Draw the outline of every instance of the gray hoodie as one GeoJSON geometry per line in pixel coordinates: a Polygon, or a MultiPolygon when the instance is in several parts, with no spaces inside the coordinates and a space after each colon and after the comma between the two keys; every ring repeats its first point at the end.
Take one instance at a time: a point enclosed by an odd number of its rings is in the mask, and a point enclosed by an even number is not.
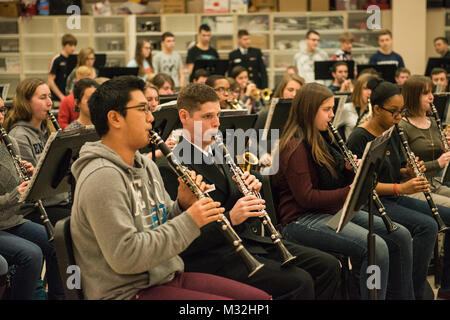
{"type": "Polygon", "coordinates": [[[76,186],[71,218],[71,229],[76,263],[80,267],[82,289],[87,299],[131,299],[141,290],[155,285],[167,283],[173,279],[176,272],[182,272],[185,266],[178,254],[187,248],[200,234],[200,230],[194,221],[186,212],[182,212],[177,202],[172,201],[165,189],[157,166],[150,160],[137,152],[135,156],[135,166],[131,167],[123,161],[119,155],[100,141],[87,143],[81,148],[80,157],[72,166],[72,172],[76,180],[76,186]]]}
{"type": "MultiPolygon", "coordinates": [[[[47,129],[44,121],[41,130],[39,130],[26,121],[19,121],[11,127],[11,129],[8,135],[15,138],[18,144],[22,160],[29,161],[35,168],[39,160],[44,149],[46,143],[50,134],[47,129]]],[[[69,193],[63,193],[43,199],[42,198],[44,206],[65,205],[69,203],[69,193]]]]}

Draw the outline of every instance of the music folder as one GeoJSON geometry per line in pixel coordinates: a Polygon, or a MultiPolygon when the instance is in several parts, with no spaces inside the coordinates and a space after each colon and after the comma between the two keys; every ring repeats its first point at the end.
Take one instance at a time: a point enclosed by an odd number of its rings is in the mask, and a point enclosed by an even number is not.
{"type": "Polygon", "coordinates": [[[78,158],[79,152],[84,143],[90,141],[98,141],[100,138],[92,125],[91,127],[67,131],[60,131],[52,133],[48,139],[38,162],[36,166],[35,171],[27,188],[19,200],[19,202],[33,202],[54,195],[71,191],[70,174],[70,167],[74,160],[78,158]]]}

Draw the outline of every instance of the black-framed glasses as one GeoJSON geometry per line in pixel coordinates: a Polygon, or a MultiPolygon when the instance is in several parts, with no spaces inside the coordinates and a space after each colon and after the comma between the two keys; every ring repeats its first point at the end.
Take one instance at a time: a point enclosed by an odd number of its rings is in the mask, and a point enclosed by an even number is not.
{"type": "Polygon", "coordinates": [[[400,111],[395,111],[387,109],[381,106],[379,106],[381,109],[386,111],[390,113],[391,113],[392,117],[395,118],[400,115],[402,115],[403,116],[405,112],[405,109],[403,109],[400,111]]]}
{"type": "Polygon", "coordinates": [[[226,92],[230,94],[232,92],[231,89],[228,88],[228,89],[221,87],[214,89],[216,91],[220,93],[222,93],[226,92]]]}
{"type": "Polygon", "coordinates": [[[7,110],[6,107],[2,107],[1,109],[0,107],[0,113],[6,113],[7,110]]]}
{"type": "Polygon", "coordinates": [[[140,111],[143,111],[147,116],[151,111],[151,110],[150,106],[146,103],[142,103],[140,104],[135,106],[131,106],[124,108],[127,109],[142,108],[145,109],[140,111]]]}

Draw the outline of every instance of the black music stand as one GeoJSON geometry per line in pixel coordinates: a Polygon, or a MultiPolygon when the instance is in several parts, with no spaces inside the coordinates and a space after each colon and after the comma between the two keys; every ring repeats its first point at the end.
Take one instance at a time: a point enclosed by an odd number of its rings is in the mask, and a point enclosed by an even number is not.
{"type": "Polygon", "coordinates": [[[332,75],[332,68],[335,63],[342,62],[346,63],[348,68],[348,78],[350,79],[354,79],[355,62],[353,60],[349,60],[347,61],[315,61],[314,63],[314,67],[315,79],[318,80],[332,80],[334,79],[332,75]]]}
{"type": "Polygon", "coordinates": [[[440,93],[438,94],[434,94],[434,100],[433,102],[438,112],[438,114],[441,120],[442,120],[442,124],[449,124],[450,122],[448,118],[449,107],[450,103],[450,93],[440,93]]]}
{"type": "Polygon", "coordinates": [[[210,75],[220,75],[225,76],[228,70],[229,63],[229,59],[217,59],[209,60],[201,59],[197,59],[194,63],[193,71],[192,71],[190,80],[192,83],[193,77],[193,76],[198,69],[204,69],[209,72],[210,75]]]}
{"type": "Polygon", "coordinates": [[[138,74],[139,68],[137,67],[101,67],[100,69],[99,67],[99,72],[98,77],[105,77],[111,79],[115,77],[126,75],[130,75],[137,76],[138,74]]]}
{"type": "MultiPolygon", "coordinates": [[[[219,129],[222,134],[224,144],[227,144],[227,139],[233,138],[233,142],[232,149],[228,148],[230,152],[233,152],[231,156],[235,156],[238,154],[243,154],[245,150],[236,150],[240,146],[236,142],[237,138],[234,134],[234,132],[232,136],[228,130],[233,130],[233,132],[238,129],[242,129],[245,133],[248,129],[253,128],[257,118],[256,114],[246,114],[242,115],[235,115],[219,116],[220,125],[219,129]],[[241,151],[238,153],[236,152],[241,151]]],[[[244,149],[247,144],[249,137],[247,137],[245,142],[244,149]]]]}
{"type": "MultiPolygon", "coordinates": [[[[73,55],[69,55],[66,70],[68,76],[75,67],[76,67],[77,63],[78,55],[76,54],[71,54],[73,55]]],[[[98,70],[102,67],[104,67],[106,62],[106,54],[95,54],[95,57],[94,68],[98,70]]]]}
{"type": "MultiPolygon", "coordinates": [[[[181,128],[181,122],[179,118],[178,111],[175,107],[166,107],[154,112],[153,111],[154,121],[152,124],[152,130],[156,132],[165,142],[173,130],[181,128]]],[[[154,161],[155,159],[155,152],[156,150],[153,144],[150,144],[140,150],[141,153],[147,153],[152,152],[154,161]]]]}
{"type": "Polygon", "coordinates": [[[449,72],[450,74],[450,59],[448,58],[429,58],[427,64],[425,72],[425,76],[431,76],[431,71],[435,68],[442,68],[446,70],[448,74],[449,72]]]}
{"type": "Polygon", "coordinates": [[[162,104],[176,100],[177,100],[177,98],[178,94],[174,94],[172,95],[163,95],[159,96],[159,104],[162,104]]]}
{"type": "Polygon", "coordinates": [[[372,68],[376,70],[381,76],[385,81],[390,81],[388,82],[396,83],[395,78],[395,74],[397,70],[397,66],[394,64],[378,65],[362,64],[358,64],[357,67],[358,77],[364,69],[372,68]]]}
{"type": "MultiPolygon", "coordinates": [[[[348,194],[342,210],[333,216],[326,225],[337,232],[339,232],[351,221],[358,211],[368,203],[369,210],[369,221],[367,241],[369,256],[368,266],[375,265],[375,239],[373,219],[373,191],[377,184],[377,175],[384,160],[386,149],[394,127],[393,127],[371,142],[367,143],[363,156],[354,180],[353,186],[348,194]]],[[[369,300],[376,300],[376,289],[369,289],[369,300]]]]}
{"type": "Polygon", "coordinates": [[[30,183],[25,192],[21,197],[19,202],[27,201],[32,202],[54,195],[71,191],[74,184],[73,178],[70,173],[70,167],[73,161],[78,157],[81,147],[88,141],[97,141],[100,139],[94,128],[88,129],[83,128],[79,130],[61,131],[51,134],[45,146],[44,151],[40,158],[30,183]]]}

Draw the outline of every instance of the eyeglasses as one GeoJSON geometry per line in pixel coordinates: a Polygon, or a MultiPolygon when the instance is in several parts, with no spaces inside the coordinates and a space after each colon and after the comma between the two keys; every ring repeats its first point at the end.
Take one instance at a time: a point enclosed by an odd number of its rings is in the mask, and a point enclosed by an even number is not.
{"type": "Polygon", "coordinates": [[[225,93],[223,92],[231,93],[231,91],[228,87],[228,89],[221,87],[214,89],[216,91],[220,93],[225,93]]]}
{"type": "Polygon", "coordinates": [[[406,110],[404,109],[403,109],[400,111],[396,111],[385,109],[384,107],[380,106],[380,108],[390,113],[391,113],[392,117],[395,118],[400,115],[403,115],[404,114],[406,110]]]}
{"type": "Polygon", "coordinates": [[[130,106],[125,108],[125,109],[142,108],[145,110],[140,110],[138,111],[143,111],[145,114],[146,115],[150,114],[151,110],[150,106],[148,106],[148,104],[141,103],[141,104],[134,106],[130,106]]]}
{"type": "Polygon", "coordinates": [[[4,107],[2,108],[0,108],[0,113],[6,113],[7,109],[4,107]]]}

